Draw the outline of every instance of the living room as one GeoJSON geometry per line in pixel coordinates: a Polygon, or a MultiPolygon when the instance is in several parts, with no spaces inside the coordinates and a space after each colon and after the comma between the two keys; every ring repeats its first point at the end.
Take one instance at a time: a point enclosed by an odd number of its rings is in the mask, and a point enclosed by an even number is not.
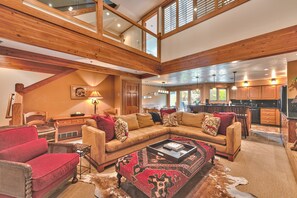
{"type": "MultiPolygon", "coordinates": [[[[209,1],[164,1],[160,0],[139,2],[113,1],[85,1],[69,5],[66,1],[5,0],[0,2],[0,63],[0,72],[2,99],[0,103],[0,122],[1,130],[27,124],[26,114],[30,112],[45,112],[46,122],[54,128],[51,141],[70,144],[83,143],[91,146],[91,157],[80,157],[83,164],[92,165],[91,172],[95,175],[114,175],[115,171],[114,165],[117,159],[160,141],[182,137],[199,140],[212,144],[216,149],[215,166],[208,163],[198,172],[208,179],[204,179],[200,175],[189,176],[178,192],[171,191],[165,196],[188,197],[203,197],[205,192],[213,193],[213,197],[238,197],[246,195],[260,197],[292,197],[296,191],[296,151],[291,150],[296,140],[295,98],[296,94],[296,62],[297,58],[295,1],[291,0],[285,3],[279,0],[258,2],[245,0],[209,1]],[[121,140],[113,139],[108,143],[100,131],[89,118],[95,118],[93,114],[103,116],[107,114],[125,121],[128,125],[129,136],[124,135],[121,140]],[[221,123],[227,111],[235,113],[234,120],[225,129],[225,135],[219,134],[211,135],[202,131],[202,123],[212,115],[220,116],[221,123]],[[227,175],[245,178],[235,191],[240,194],[231,194],[221,180],[222,191],[216,191],[214,186],[206,186],[213,181],[209,175],[219,172],[224,175],[224,170],[230,169],[227,175]],[[151,120],[158,114],[169,127],[165,127],[160,124],[149,125],[140,121],[143,113],[151,113],[151,120]],[[134,123],[124,115],[134,114],[134,123]],[[177,119],[178,127],[171,126],[172,119],[177,119]],[[201,112],[204,112],[201,124],[196,124],[196,119],[201,120],[201,112]],[[177,111],[172,117],[167,111],[173,109],[177,111]],[[199,129],[199,135],[191,133],[199,129]],[[194,14],[186,15],[181,12],[194,14]],[[141,131],[141,137],[137,131],[141,131]]],[[[69,185],[58,184],[59,188],[52,196],[67,197],[91,197],[98,196],[98,185],[84,180],[91,175],[85,172],[79,182],[69,185]]],[[[119,192],[132,197],[149,195],[126,176],[121,172],[124,177],[119,192]]],[[[0,187],[0,194],[14,196],[8,189],[0,187]]],[[[33,196],[40,196],[35,193],[33,180],[33,196]]],[[[1,179],[0,185],[5,185],[5,181],[1,179]]],[[[215,177],[223,178],[222,174],[215,177]]]]}

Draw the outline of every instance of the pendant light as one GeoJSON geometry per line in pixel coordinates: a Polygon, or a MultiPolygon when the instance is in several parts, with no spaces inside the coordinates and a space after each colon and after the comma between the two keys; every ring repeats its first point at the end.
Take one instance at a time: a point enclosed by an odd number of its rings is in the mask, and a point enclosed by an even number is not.
{"type": "Polygon", "coordinates": [[[199,89],[199,76],[198,75],[196,76],[197,82],[197,86],[196,90],[198,93],[199,89]]]}
{"type": "Polygon", "coordinates": [[[162,82],[163,87],[162,85],[161,89],[158,90],[158,94],[167,94],[170,92],[166,90],[165,89],[165,85],[164,87],[165,83],[166,82],[162,82]]]}
{"type": "Polygon", "coordinates": [[[213,90],[216,90],[216,74],[213,74],[214,81],[214,85],[213,90]]]}
{"type": "Polygon", "coordinates": [[[234,73],[234,84],[231,89],[234,91],[238,89],[237,88],[235,82],[236,81],[235,76],[237,72],[236,71],[232,72],[234,73]]]}

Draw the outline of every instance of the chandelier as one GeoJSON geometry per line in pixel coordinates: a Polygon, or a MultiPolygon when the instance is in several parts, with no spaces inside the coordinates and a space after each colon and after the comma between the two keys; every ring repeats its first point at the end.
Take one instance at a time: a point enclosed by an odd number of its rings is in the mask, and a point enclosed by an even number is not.
{"type": "Polygon", "coordinates": [[[166,82],[162,82],[162,85],[164,85],[160,87],[162,88],[158,90],[158,94],[169,94],[169,91],[167,90],[165,90],[165,85],[164,87],[165,83],[166,82]]]}

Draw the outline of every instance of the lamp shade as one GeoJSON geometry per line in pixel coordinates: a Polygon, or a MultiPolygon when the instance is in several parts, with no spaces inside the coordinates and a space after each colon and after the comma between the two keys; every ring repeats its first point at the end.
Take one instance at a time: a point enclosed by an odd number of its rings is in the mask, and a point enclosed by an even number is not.
{"type": "Polygon", "coordinates": [[[102,94],[101,96],[100,92],[95,90],[96,91],[92,91],[92,92],[89,96],[89,98],[99,99],[103,99],[102,94]]]}

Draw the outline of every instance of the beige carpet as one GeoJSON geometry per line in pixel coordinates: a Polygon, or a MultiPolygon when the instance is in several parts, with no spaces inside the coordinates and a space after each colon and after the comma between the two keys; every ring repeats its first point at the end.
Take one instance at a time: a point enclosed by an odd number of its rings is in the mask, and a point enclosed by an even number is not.
{"type": "MultiPolygon", "coordinates": [[[[224,158],[220,158],[220,162],[231,169],[230,175],[246,178],[249,182],[247,185],[239,186],[238,190],[251,193],[260,198],[277,198],[281,197],[290,198],[295,198],[297,194],[297,185],[295,180],[284,148],[276,144],[269,144],[269,142],[262,143],[246,140],[242,140],[242,148],[234,162],[230,162],[224,158]]],[[[94,197],[95,186],[91,184],[87,184],[79,181],[77,184],[65,186],[51,197],[69,198],[94,197]]],[[[112,166],[103,172],[107,173],[113,172],[114,168],[112,166]]]]}

